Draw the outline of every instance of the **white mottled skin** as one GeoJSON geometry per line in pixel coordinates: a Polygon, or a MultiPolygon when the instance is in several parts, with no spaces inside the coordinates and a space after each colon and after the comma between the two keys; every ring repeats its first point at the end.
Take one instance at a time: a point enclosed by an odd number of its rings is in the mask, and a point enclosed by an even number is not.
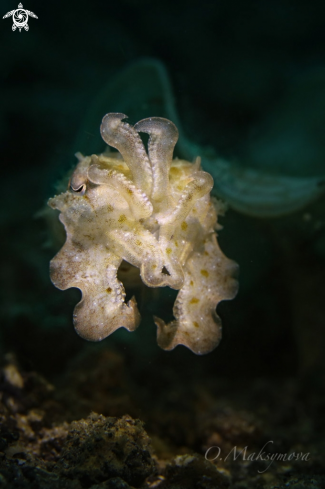
{"type": "Polygon", "coordinates": [[[200,160],[193,164],[183,160],[172,160],[173,150],[178,137],[178,131],[174,124],[166,119],[154,117],[138,122],[134,127],[123,121],[125,114],[111,113],[102,118],[101,133],[104,141],[118,150],[124,159],[105,155],[86,157],[79,156],[79,162],[71,177],[69,190],[51,199],[48,205],[61,211],[60,218],[66,230],[66,243],[51,262],[51,278],[55,286],[63,290],[74,286],[82,291],[82,299],[73,312],[76,331],[85,339],[99,342],[121,326],[131,331],[139,325],[140,317],[134,297],[126,304],[123,284],[117,279],[117,272],[123,260],[138,268],[143,283],[149,287],[168,286],[179,291],[173,310],[175,320],[166,325],[162,319],[155,317],[158,333],[158,345],[169,351],[179,344],[183,344],[199,355],[215,349],[221,338],[221,322],[216,312],[216,306],[220,301],[233,298],[237,291],[237,281],[233,278],[237,268],[236,264],[224,256],[216,240],[217,213],[209,195],[214,183],[209,174],[200,170],[200,160]],[[149,133],[148,155],[138,132],[149,133]]]}

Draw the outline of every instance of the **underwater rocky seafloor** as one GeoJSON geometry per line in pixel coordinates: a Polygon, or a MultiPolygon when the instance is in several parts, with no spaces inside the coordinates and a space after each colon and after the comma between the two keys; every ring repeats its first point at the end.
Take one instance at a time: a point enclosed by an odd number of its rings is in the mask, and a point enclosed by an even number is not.
{"type": "Polygon", "coordinates": [[[138,361],[108,348],[101,348],[91,352],[83,351],[54,385],[37,372],[25,370],[19,366],[16,357],[8,354],[1,372],[1,460],[0,465],[1,487],[18,488],[204,488],[323,488],[325,481],[323,467],[324,439],[324,397],[313,393],[313,388],[294,379],[223,379],[197,375],[188,383],[189,369],[173,369],[167,360],[151,363],[149,368],[133,373],[132,363],[138,361]],[[304,454],[304,460],[261,461],[256,458],[244,460],[241,456],[234,460],[232,449],[236,446],[239,451],[248,445],[246,457],[253,453],[258,454],[265,445],[267,454],[304,454]],[[204,458],[207,448],[219,446],[222,454],[230,454],[227,460],[213,463],[204,458]]]}
{"type": "MultiPolygon", "coordinates": [[[[123,0],[114,6],[97,2],[70,2],[71,8],[56,3],[57,16],[51,6],[28,5],[40,18],[31,20],[29,33],[12,33],[9,19],[3,22],[6,49],[1,50],[1,74],[0,137],[2,161],[0,267],[1,306],[0,357],[0,488],[152,488],[317,489],[325,487],[325,356],[325,306],[324,302],[325,236],[324,167],[324,13],[317,13],[312,2],[284,0],[269,2],[214,2],[205,8],[166,0],[164,9],[144,0],[142,11],[137,0],[123,0]],[[127,112],[132,123],[150,115],[167,117],[177,123],[184,146],[184,134],[208,162],[213,173],[216,154],[237,165],[288,177],[317,177],[317,196],[283,216],[256,216],[261,209],[256,204],[254,217],[231,205],[222,220],[218,240],[224,253],[240,265],[239,292],[235,299],[217,306],[224,327],[221,344],[207,356],[196,356],[181,346],[168,353],[157,347],[153,313],[170,321],[175,294],[166,289],[152,293],[147,289],[135,291],[143,321],[136,332],[119,331],[100,343],[87,343],[73,331],[72,311],[80,296],[78,290],[59,291],[50,283],[48,264],[60,247],[54,220],[44,218],[47,199],[57,193],[57,183],[76,163],[73,154],[79,150],[88,155],[105,149],[98,145],[100,120],[107,111],[127,112]],[[139,72],[137,78],[125,70],[149,56],[158,67],[164,62],[175,95],[139,72]],[[263,451],[271,456],[302,454],[298,460],[260,460],[263,451]],[[181,126],[174,119],[169,100],[174,100],[181,126]],[[233,457],[246,447],[245,457],[233,457]]],[[[215,185],[220,187],[221,172],[214,174],[215,185]]],[[[253,200],[246,186],[251,211],[253,200]]],[[[5,12],[14,8],[6,1],[5,12]]]]}

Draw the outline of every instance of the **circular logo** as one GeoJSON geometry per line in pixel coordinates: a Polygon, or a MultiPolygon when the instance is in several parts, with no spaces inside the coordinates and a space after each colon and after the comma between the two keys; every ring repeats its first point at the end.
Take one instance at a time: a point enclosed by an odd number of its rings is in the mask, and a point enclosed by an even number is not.
{"type": "Polygon", "coordinates": [[[17,27],[21,29],[23,27],[27,24],[28,20],[28,16],[27,12],[23,9],[16,9],[13,15],[13,21],[16,26],[17,27]]]}

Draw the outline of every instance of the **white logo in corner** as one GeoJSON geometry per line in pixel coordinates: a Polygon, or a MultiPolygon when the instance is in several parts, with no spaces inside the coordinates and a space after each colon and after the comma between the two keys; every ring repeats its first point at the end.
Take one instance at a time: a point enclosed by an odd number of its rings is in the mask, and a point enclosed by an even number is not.
{"type": "Polygon", "coordinates": [[[18,8],[7,13],[3,16],[3,19],[7,18],[11,16],[12,16],[13,21],[12,30],[14,31],[18,28],[20,33],[22,28],[23,28],[27,31],[29,30],[28,21],[28,17],[30,16],[37,19],[39,18],[32,12],[28,10],[23,9],[23,5],[19,2],[18,8]]]}

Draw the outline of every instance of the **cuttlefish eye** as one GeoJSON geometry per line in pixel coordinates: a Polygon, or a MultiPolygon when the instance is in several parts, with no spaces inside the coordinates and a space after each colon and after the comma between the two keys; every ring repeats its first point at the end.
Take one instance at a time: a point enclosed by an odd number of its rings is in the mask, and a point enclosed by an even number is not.
{"type": "Polygon", "coordinates": [[[71,183],[70,184],[70,188],[73,192],[77,193],[81,193],[79,194],[84,195],[86,191],[86,185],[84,184],[81,185],[77,188],[73,187],[71,183]]]}

